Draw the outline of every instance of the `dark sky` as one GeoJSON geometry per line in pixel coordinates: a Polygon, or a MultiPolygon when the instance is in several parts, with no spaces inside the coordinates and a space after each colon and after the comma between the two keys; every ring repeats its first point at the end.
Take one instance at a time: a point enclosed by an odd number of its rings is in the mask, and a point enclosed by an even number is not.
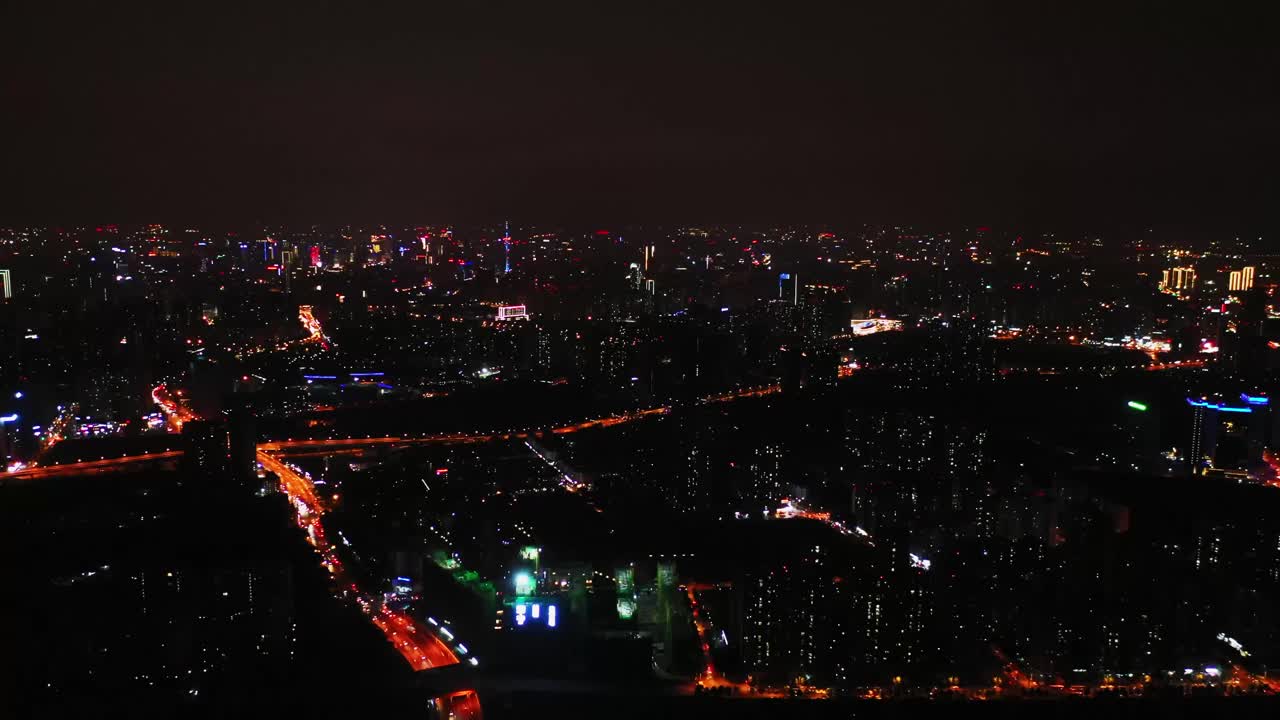
{"type": "Polygon", "coordinates": [[[1275,18],[1240,14],[1206,2],[1194,16],[1163,2],[1083,4],[943,2],[818,5],[698,2],[494,3],[465,0],[382,3],[254,3],[9,3],[0,14],[0,133],[0,221],[461,221],[507,217],[541,221],[979,222],[1080,226],[1120,224],[1243,230],[1280,226],[1280,59],[1275,18]]]}

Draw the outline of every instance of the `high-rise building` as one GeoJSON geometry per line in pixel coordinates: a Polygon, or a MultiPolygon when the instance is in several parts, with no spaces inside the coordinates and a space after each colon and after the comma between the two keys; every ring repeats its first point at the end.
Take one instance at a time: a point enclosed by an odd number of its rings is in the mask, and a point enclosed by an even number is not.
{"type": "Polygon", "coordinates": [[[752,673],[770,673],[786,677],[806,674],[829,680],[835,669],[835,633],[840,632],[823,618],[829,617],[835,597],[836,584],[821,546],[813,546],[791,560],[770,565],[747,573],[742,582],[742,625],[739,635],[742,639],[743,661],[752,673]]]}
{"type": "Polygon", "coordinates": [[[1173,290],[1177,291],[1193,289],[1195,285],[1196,275],[1195,269],[1190,267],[1176,267],[1162,271],[1162,280],[1159,287],[1164,290],[1173,290]]]}
{"type": "Polygon", "coordinates": [[[1193,474],[1199,474],[1208,469],[1223,471],[1242,471],[1260,462],[1264,440],[1264,427],[1270,399],[1262,396],[1255,397],[1241,394],[1241,402],[1230,404],[1206,397],[1186,399],[1193,410],[1192,432],[1189,445],[1188,464],[1193,474]]]}
{"type": "Polygon", "coordinates": [[[0,269],[0,296],[4,299],[11,299],[12,297],[11,271],[7,269],[0,269]]]}
{"type": "Polygon", "coordinates": [[[1253,287],[1255,267],[1251,266],[1246,266],[1239,270],[1230,272],[1229,277],[1229,292],[1241,292],[1249,290],[1253,287]]]}

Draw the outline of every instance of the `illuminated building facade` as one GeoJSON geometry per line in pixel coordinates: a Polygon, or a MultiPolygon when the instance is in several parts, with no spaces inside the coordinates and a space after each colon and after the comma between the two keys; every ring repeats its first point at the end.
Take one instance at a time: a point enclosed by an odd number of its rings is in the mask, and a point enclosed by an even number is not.
{"type": "Polygon", "coordinates": [[[1162,279],[1160,285],[1161,289],[1179,291],[1192,289],[1195,287],[1196,275],[1195,269],[1190,267],[1176,267],[1162,271],[1162,279]]]}
{"type": "Polygon", "coordinates": [[[1249,290],[1253,287],[1255,268],[1252,266],[1246,266],[1239,270],[1231,271],[1229,275],[1229,292],[1241,292],[1249,290]]]}
{"type": "Polygon", "coordinates": [[[528,317],[525,305],[513,305],[509,306],[498,306],[496,319],[500,321],[513,320],[521,320],[529,318],[528,317]]]}
{"type": "Polygon", "coordinates": [[[836,585],[821,546],[811,546],[798,557],[748,574],[743,580],[742,603],[742,647],[744,664],[749,672],[771,675],[787,679],[805,675],[826,680],[832,677],[838,650],[835,635],[841,632],[840,623],[831,623],[836,585]]]}
{"type": "Polygon", "coordinates": [[[1266,427],[1270,412],[1270,402],[1268,397],[1242,394],[1237,402],[1221,402],[1205,397],[1186,399],[1192,411],[1192,424],[1188,458],[1192,474],[1201,474],[1211,471],[1226,473],[1242,473],[1262,462],[1262,453],[1267,441],[1266,427]]]}

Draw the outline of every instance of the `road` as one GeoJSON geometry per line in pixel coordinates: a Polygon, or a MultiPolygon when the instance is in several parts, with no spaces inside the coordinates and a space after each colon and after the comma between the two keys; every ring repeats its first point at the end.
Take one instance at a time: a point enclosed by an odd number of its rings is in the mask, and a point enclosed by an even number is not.
{"type": "Polygon", "coordinates": [[[10,473],[0,473],[0,482],[12,480],[28,480],[48,478],[103,474],[135,469],[146,463],[169,460],[175,460],[183,455],[183,450],[170,451],[137,455],[128,455],[120,457],[65,464],[32,467],[10,473]]]}
{"type": "Polygon", "coordinates": [[[299,320],[309,334],[308,341],[313,341],[318,343],[326,350],[330,349],[331,344],[324,332],[319,322],[315,317],[312,310],[312,306],[308,305],[301,305],[299,308],[299,320]]]}
{"type": "Polygon", "coordinates": [[[181,389],[176,393],[170,392],[164,383],[154,388],[151,394],[153,402],[158,405],[165,416],[171,432],[181,432],[182,426],[187,422],[197,419],[195,413],[185,406],[180,399],[181,389]]]}
{"type": "Polygon", "coordinates": [[[397,613],[383,606],[371,613],[371,619],[384,633],[390,641],[415,670],[423,670],[459,663],[460,659],[449,646],[420,623],[401,613],[397,613]]]}
{"type": "Polygon", "coordinates": [[[257,452],[257,461],[267,470],[277,475],[280,480],[282,487],[291,500],[302,503],[307,511],[317,518],[325,512],[324,504],[314,490],[314,485],[304,476],[285,463],[260,448],[257,452]]]}
{"type": "Polygon", "coordinates": [[[751,693],[751,687],[744,683],[735,683],[727,679],[716,670],[710,651],[710,641],[708,635],[708,622],[705,616],[705,610],[700,604],[696,596],[696,585],[687,585],[685,589],[703,658],[703,670],[695,680],[688,692],[693,692],[693,687],[699,686],[716,688],[721,687],[731,687],[740,695],[747,695],[751,693]]]}
{"type": "MultiPolygon", "coordinates": [[[[287,453],[298,450],[319,450],[381,446],[403,446],[425,444],[456,444],[483,443],[498,440],[524,439],[542,434],[536,430],[513,430],[501,432],[479,433],[448,433],[418,436],[352,437],[343,438],[293,439],[269,441],[258,446],[260,450],[276,453],[287,453]]],[[[671,413],[674,406],[663,405],[579,421],[550,428],[551,434],[567,434],[585,430],[615,426],[671,413]]],[[[720,403],[746,398],[767,396],[782,391],[778,385],[745,388],[697,399],[696,404],[720,403]]]]}
{"type": "MultiPolygon", "coordinates": [[[[318,495],[311,480],[292,466],[276,458],[266,451],[259,450],[257,458],[265,469],[277,475],[282,487],[295,509],[299,526],[306,530],[309,541],[322,559],[322,563],[332,576],[337,587],[347,594],[352,594],[376,626],[383,632],[387,639],[415,670],[422,670],[459,663],[460,659],[457,653],[430,628],[404,613],[387,607],[375,593],[361,590],[348,573],[335,548],[327,539],[320,520],[328,508],[318,495]]],[[[442,627],[441,634],[450,632],[442,627]]]]}

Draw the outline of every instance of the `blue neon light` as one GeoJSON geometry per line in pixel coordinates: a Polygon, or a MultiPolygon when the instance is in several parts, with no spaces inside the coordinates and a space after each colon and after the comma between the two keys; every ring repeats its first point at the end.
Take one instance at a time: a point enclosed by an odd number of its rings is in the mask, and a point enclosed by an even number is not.
{"type": "Polygon", "coordinates": [[[338,376],[330,375],[303,375],[304,379],[313,380],[321,379],[325,379],[336,380],[338,376]]]}
{"type": "Polygon", "coordinates": [[[356,373],[354,372],[349,374],[352,377],[381,377],[386,374],[383,372],[364,372],[356,373]]]}
{"type": "Polygon", "coordinates": [[[1205,401],[1198,401],[1188,398],[1187,401],[1189,405],[1196,407],[1203,407],[1209,409],[1225,412],[1246,413],[1251,413],[1253,408],[1247,407],[1233,407],[1205,401]]]}
{"type": "Polygon", "coordinates": [[[1240,397],[1242,400],[1251,405],[1269,405],[1269,398],[1265,396],[1251,396],[1246,393],[1242,393],[1240,397]]]}

